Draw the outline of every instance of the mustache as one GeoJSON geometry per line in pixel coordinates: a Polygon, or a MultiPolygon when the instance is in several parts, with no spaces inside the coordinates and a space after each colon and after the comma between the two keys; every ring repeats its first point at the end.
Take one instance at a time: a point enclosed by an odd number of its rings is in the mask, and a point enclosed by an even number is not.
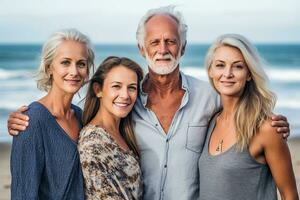
{"type": "Polygon", "coordinates": [[[156,54],[153,59],[153,60],[162,59],[168,59],[175,60],[175,59],[172,55],[168,53],[169,54],[160,55],[162,54],[156,54]]]}

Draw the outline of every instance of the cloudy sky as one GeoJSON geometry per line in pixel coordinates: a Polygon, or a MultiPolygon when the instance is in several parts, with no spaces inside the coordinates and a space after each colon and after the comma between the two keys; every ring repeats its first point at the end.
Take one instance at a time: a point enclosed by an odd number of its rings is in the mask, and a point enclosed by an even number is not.
{"type": "Polygon", "coordinates": [[[300,7],[300,0],[224,0],[125,0],[26,0],[0,0],[0,43],[43,43],[50,34],[56,30],[64,28],[73,27],[78,29],[90,36],[94,43],[124,43],[135,44],[135,33],[138,22],[141,17],[148,9],[173,4],[178,5],[177,9],[182,12],[189,27],[188,34],[188,43],[208,43],[221,34],[231,32],[239,33],[248,37],[253,41],[259,43],[300,43],[300,13],[298,10],[300,7]]]}

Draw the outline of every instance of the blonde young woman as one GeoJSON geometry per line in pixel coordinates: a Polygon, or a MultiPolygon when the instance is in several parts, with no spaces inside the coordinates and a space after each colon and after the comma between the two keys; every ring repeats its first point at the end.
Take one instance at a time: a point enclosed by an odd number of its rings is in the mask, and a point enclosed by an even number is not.
{"type": "Polygon", "coordinates": [[[219,37],[212,45],[208,51],[206,58],[206,66],[211,84],[220,95],[223,105],[223,109],[212,118],[208,132],[205,145],[199,161],[200,185],[200,199],[211,200],[215,199],[230,200],[236,199],[251,200],[268,200],[277,199],[276,185],[281,195],[282,199],[294,200],[298,199],[297,190],[291,162],[290,154],[286,141],[282,139],[281,135],[276,134],[276,129],[271,126],[270,116],[275,104],[275,98],[272,92],[267,88],[266,83],[267,78],[265,73],[262,68],[260,59],[254,47],[247,39],[240,35],[234,34],[227,34],[219,37]]]}
{"type": "Polygon", "coordinates": [[[84,199],[83,182],[83,178],[77,148],[77,143],[79,132],[82,127],[81,118],[81,109],[71,103],[74,96],[82,86],[87,79],[90,69],[93,64],[94,55],[88,38],[77,30],[73,29],[67,29],[53,34],[43,46],[41,62],[39,70],[39,79],[37,83],[38,88],[47,92],[45,96],[29,105],[29,109],[26,113],[30,119],[28,127],[19,135],[13,138],[11,157],[11,173],[12,177],[11,194],[12,199],[76,199],[80,200],[84,199]]]}

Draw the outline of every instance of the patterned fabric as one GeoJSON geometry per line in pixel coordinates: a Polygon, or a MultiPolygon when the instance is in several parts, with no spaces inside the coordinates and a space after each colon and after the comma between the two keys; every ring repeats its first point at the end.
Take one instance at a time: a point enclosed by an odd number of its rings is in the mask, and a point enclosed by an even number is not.
{"type": "Polygon", "coordinates": [[[142,192],[141,171],[139,165],[138,159],[131,150],[126,151],[120,147],[110,135],[103,128],[92,125],[87,125],[81,130],[78,147],[85,184],[85,193],[86,199],[116,200],[137,200],[142,198],[142,192]]]}

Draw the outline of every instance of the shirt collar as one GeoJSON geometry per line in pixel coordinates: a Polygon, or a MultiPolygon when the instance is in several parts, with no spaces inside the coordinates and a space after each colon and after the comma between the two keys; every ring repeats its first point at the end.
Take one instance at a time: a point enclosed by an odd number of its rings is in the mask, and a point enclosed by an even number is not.
{"type": "MultiPolygon", "coordinates": [[[[186,75],[181,71],[180,72],[181,84],[182,89],[185,90],[185,94],[182,100],[182,102],[180,108],[181,108],[188,102],[189,96],[189,87],[186,75]]],[[[149,74],[147,73],[144,78],[140,83],[140,98],[142,103],[144,107],[146,107],[148,95],[147,93],[143,91],[143,83],[149,78],[149,74]]]]}

